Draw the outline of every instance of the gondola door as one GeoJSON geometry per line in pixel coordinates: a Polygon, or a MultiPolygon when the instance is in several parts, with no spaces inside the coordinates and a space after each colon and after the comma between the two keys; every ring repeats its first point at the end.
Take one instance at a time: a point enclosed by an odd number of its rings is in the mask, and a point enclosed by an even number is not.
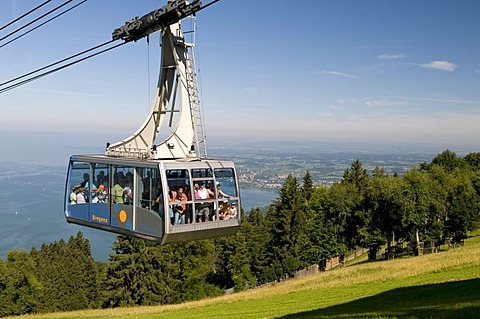
{"type": "Polygon", "coordinates": [[[136,190],[134,186],[134,179],[135,169],[133,166],[129,166],[111,165],[110,185],[112,185],[110,188],[111,207],[110,214],[111,226],[129,231],[133,231],[134,227],[134,218],[133,205],[134,195],[136,190]]]}
{"type": "Polygon", "coordinates": [[[154,237],[159,241],[163,237],[165,224],[164,220],[165,216],[164,208],[163,189],[162,181],[158,167],[154,168],[150,167],[137,167],[136,172],[136,181],[135,179],[136,191],[134,194],[135,209],[134,224],[135,233],[154,237]]]}

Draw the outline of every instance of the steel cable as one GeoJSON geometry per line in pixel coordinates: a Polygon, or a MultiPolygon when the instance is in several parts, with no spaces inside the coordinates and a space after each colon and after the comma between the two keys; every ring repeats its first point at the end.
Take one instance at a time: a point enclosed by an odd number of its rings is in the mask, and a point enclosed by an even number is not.
{"type": "Polygon", "coordinates": [[[67,1],[53,9],[37,18],[19,28],[18,28],[0,39],[0,41],[2,41],[7,38],[16,33],[20,31],[39,20],[57,10],[64,6],[73,1],[74,0],[69,0],[67,1]]]}
{"type": "MultiPolygon", "coordinates": [[[[0,94],[28,83],[58,71],[93,57],[111,50],[121,46],[129,42],[123,42],[113,46],[95,53],[79,59],[69,63],[56,68],[26,79],[22,81],[18,82],[2,88],[0,88],[0,94]]],[[[53,66],[66,61],[83,54],[110,43],[115,40],[111,40],[103,44],[82,52],[70,57],[41,68],[11,80],[1,83],[0,87],[13,82],[53,66]]]]}
{"type": "Polygon", "coordinates": [[[88,0],[83,0],[83,1],[64,11],[49,19],[35,27],[29,30],[7,42],[1,45],[0,44],[0,48],[1,48],[15,41],[29,33],[48,23],[57,18],[70,11],[79,6],[87,1],[88,0]]]}
{"type": "Polygon", "coordinates": [[[0,31],[4,29],[18,21],[31,13],[37,10],[51,1],[52,0],[48,0],[43,3],[32,9],[19,17],[8,23],[0,28],[0,31]]]}

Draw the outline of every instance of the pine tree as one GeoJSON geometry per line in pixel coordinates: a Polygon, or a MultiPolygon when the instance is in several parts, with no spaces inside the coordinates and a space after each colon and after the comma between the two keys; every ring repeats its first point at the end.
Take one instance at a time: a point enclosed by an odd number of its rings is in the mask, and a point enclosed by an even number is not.
{"type": "Polygon", "coordinates": [[[215,284],[223,288],[228,288],[233,287],[235,291],[239,291],[254,287],[259,284],[266,283],[269,279],[274,280],[274,275],[271,279],[266,273],[269,268],[269,261],[267,251],[267,244],[269,241],[269,232],[265,223],[265,214],[258,208],[254,208],[249,213],[244,215],[240,229],[235,236],[221,237],[215,241],[217,250],[218,260],[218,265],[213,280],[215,284]]]}
{"type": "Polygon", "coordinates": [[[455,168],[461,168],[465,166],[465,159],[462,158],[457,156],[455,152],[449,150],[445,150],[445,151],[437,155],[432,161],[430,165],[436,165],[440,166],[444,168],[446,172],[450,172],[455,168]]]}
{"type": "Polygon", "coordinates": [[[162,249],[168,249],[174,251],[176,258],[172,262],[179,265],[179,277],[180,282],[179,289],[180,296],[175,302],[181,302],[206,298],[216,296],[223,294],[222,290],[207,282],[207,278],[215,271],[215,266],[218,257],[215,250],[214,240],[203,240],[201,241],[184,242],[173,245],[164,246],[162,249]]]}
{"type": "Polygon", "coordinates": [[[106,307],[165,304],[177,303],[189,300],[194,300],[210,296],[215,296],[221,293],[219,289],[208,283],[206,279],[214,269],[216,258],[213,244],[210,240],[165,245],[161,246],[154,242],[126,236],[119,236],[113,246],[115,253],[111,255],[106,271],[105,285],[108,290],[104,305],[106,307]]]}
{"type": "Polygon", "coordinates": [[[470,153],[465,156],[465,161],[472,169],[476,171],[480,170],[480,153],[476,152],[474,153],[470,153]]]}
{"type": "Polygon", "coordinates": [[[362,190],[367,186],[368,180],[368,175],[366,170],[363,166],[360,160],[357,159],[352,163],[350,168],[345,171],[341,183],[344,184],[350,184],[354,186],[358,190],[362,190]]]}
{"type": "Polygon", "coordinates": [[[307,214],[305,225],[305,238],[301,242],[301,255],[305,265],[317,264],[321,265],[323,261],[338,255],[339,250],[338,239],[338,234],[335,229],[335,220],[329,219],[325,210],[327,199],[330,190],[324,187],[318,187],[313,190],[306,210],[307,214]]]}
{"type": "Polygon", "coordinates": [[[43,244],[39,252],[33,248],[30,254],[35,262],[39,279],[44,287],[43,291],[42,306],[42,311],[67,311],[91,308],[95,308],[99,306],[99,298],[98,275],[97,266],[92,256],[89,241],[83,237],[82,233],[78,232],[76,237],[71,236],[67,244],[62,238],[59,242],[54,242],[49,245],[43,244]]]}
{"type": "Polygon", "coordinates": [[[9,286],[8,269],[6,264],[0,257],[0,317],[8,316],[13,314],[12,309],[12,302],[8,294],[9,292],[9,286]]]}
{"type": "MultiPolygon", "coordinates": [[[[340,230],[343,226],[343,234],[341,237],[344,243],[345,251],[353,249],[359,246],[365,245],[366,237],[370,236],[367,224],[368,214],[364,207],[365,193],[369,183],[369,177],[366,170],[361,163],[358,159],[352,162],[350,169],[345,170],[341,183],[332,187],[330,192],[333,197],[332,201],[332,206],[336,207],[337,223],[340,230]]],[[[382,175],[380,170],[375,173],[382,175]]]]}
{"type": "Polygon", "coordinates": [[[12,250],[7,253],[7,260],[5,264],[0,263],[0,315],[19,315],[35,313],[40,309],[40,300],[42,296],[42,287],[35,274],[34,262],[27,252],[20,250],[12,250]]]}
{"type": "Polygon", "coordinates": [[[177,265],[173,264],[169,265],[165,264],[165,260],[171,260],[170,251],[162,252],[156,243],[132,237],[122,235],[117,237],[117,241],[112,245],[115,253],[111,255],[110,260],[106,268],[106,279],[104,285],[107,291],[103,306],[110,307],[161,304],[172,303],[178,299],[177,288],[179,286],[178,275],[179,271],[177,265]]]}
{"type": "Polygon", "coordinates": [[[276,279],[279,279],[291,276],[301,267],[300,252],[300,241],[303,237],[305,221],[305,213],[302,208],[304,207],[304,200],[300,191],[297,179],[290,174],[280,190],[280,197],[270,208],[267,214],[267,218],[270,226],[271,236],[268,246],[271,251],[271,267],[276,279]]]}
{"type": "Polygon", "coordinates": [[[241,228],[243,233],[244,233],[248,244],[247,245],[248,255],[251,261],[250,270],[257,284],[267,283],[275,278],[268,274],[270,267],[269,249],[268,245],[271,239],[271,233],[264,213],[259,207],[251,210],[247,217],[245,218],[241,228]]]}
{"type": "Polygon", "coordinates": [[[310,200],[310,198],[314,189],[313,181],[310,173],[307,171],[304,176],[303,179],[303,183],[301,187],[301,190],[306,201],[310,200]]]}

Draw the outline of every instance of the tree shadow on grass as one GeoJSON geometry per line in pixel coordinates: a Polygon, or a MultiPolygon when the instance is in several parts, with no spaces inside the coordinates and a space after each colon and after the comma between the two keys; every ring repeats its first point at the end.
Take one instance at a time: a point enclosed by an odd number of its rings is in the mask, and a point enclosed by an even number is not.
{"type": "Polygon", "coordinates": [[[394,289],[377,295],[330,307],[288,315],[281,317],[286,319],[309,318],[322,318],[326,319],[341,318],[402,318],[400,319],[413,318],[480,318],[480,279],[469,280],[394,289]]]}

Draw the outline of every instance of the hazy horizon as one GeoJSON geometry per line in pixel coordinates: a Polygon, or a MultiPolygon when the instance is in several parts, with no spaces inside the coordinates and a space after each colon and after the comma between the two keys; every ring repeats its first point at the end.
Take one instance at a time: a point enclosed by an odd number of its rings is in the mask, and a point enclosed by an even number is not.
{"type": "MultiPolygon", "coordinates": [[[[213,156],[221,149],[232,149],[251,152],[257,150],[274,149],[294,152],[298,150],[312,149],[317,152],[334,153],[351,152],[376,154],[401,153],[422,153],[434,156],[448,149],[455,152],[460,156],[470,153],[480,151],[479,147],[466,145],[454,145],[450,143],[430,143],[419,140],[415,142],[407,141],[388,142],[360,141],[353,142],[341,139],[335,140],[305,139],[291,140],[273,139],[268,140],[263,137],[249,139],[234,137],[229,138],[211,135],[206,143],[209,156],[213,156]]],[[[22,130],[10,131],[0,129],[0,145],[2,145],[2,151],[0,155],[0,162],[9,162],[47,164],[67,166],[69,156],[76,154],[98,154],[104,152],[106,142],[113,142],[117,140],[107,140],[104,134],[92,132],[30,132],[22,130]]],[[[116,134],[118,140],[126,137],[116,134]]]]}

